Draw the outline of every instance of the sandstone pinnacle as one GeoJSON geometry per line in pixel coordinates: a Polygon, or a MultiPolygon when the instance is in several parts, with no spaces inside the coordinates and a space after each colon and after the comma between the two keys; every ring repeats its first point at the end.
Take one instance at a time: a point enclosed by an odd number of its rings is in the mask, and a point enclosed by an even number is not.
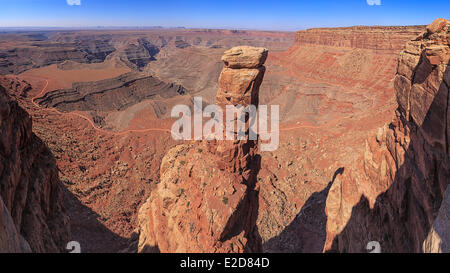
{"type": "MultiPolygon", "coordinates": [[[[162,161],[160,171],[160,182],[150,197],[139,211],[139,252],[207,252],[218,253],[262,252],[262,243],[256,225],[258,206],[257,176],[260,168],[260,159],[258,154],[258,141],[251,139],[247,133],[244,139],[236,140],[220,140],[196,142],[186,145],[180,145],[170,150],[162,161]]],[[[227,105],[253,106],[258,107],[259,88],[262,82],[265,70],[263,65],[267,55],[267,49],[248,47],[238,47],[226,52],[223,58],[226,65],[220,76],[216,102],[223,111],[227,105]]],[[[249,128],[248,120],[245,128],[249,128]]]]}
{"type": "MultiPolygon", "coordinates": [[[[235,47],[225,52],[222,58],[226,67],[224,67],[219,78],[219,87],[216,98],[217,105],[221,107],[224,112],[227,105],[240,106],[246,107],[252,105],[258,108],[259,102],[259,88],[262,83],[265,72],[265,68],[263,65],[267,57],[268,51],[264,48],[259,48],[247,46],[235,47]]],[[[217,163],[220,169],[235,172],[239,170],[243,173],[250,169],[251,162],[253,162],[258,150],[258,142],[255,140],[250,140],[247,134],[245,140],[241,140],[236,142],[223,141],[218,143],[210,143],[207,145],[209,150],[218,156],[217,163]]],[[[246,122],[246,128],[249,128],[249,119],[246,122]]],[[[237,122],[237,116],[233,121],[237,122]]]]}

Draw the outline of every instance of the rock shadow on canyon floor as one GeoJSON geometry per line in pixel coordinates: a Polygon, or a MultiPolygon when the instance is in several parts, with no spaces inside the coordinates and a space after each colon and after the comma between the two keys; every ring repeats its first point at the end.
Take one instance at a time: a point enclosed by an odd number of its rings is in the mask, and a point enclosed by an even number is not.
{"type": "Polygon", "coordinates": [[[325,244],[326,234],[326,229],[327,217],[325,213],[326,200],[329,192],[337,177],[343,174],[346,168],[341,168],[337,169],[326,188],[319,192],[314,193],[310,196],[292,222],[277,236],[266,242],[263,247],[265,252],[294,253],[321,253],[325,244]]]}
{"type": "Polygon", "coordinates": [[[130,239],[122,237],[109,229],[105,225],[99,221],[100,215],[85,205],[71,192],[63,185],[62,185],[64,196],[66,209],[70,218],[71,229],[72,233],[72,240],[80,243],[81,249],[81,253],[118,253],[128,248],[130,243],[130,239]]]}

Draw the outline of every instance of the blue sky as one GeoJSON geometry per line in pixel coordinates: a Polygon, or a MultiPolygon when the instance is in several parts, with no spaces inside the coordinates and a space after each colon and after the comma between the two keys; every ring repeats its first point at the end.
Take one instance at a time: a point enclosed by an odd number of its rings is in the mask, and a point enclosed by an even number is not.
{"type": "Polygon", "coordinates": [[[270,30],[295,30],[313,27],[364,25],[405,25],[428,24],[438,17],[449,17],[450,11],[450,0],[300,0],[201,0],[196,1],[180,0],[21,0],[0,0],[0,27],[44,26],[61,27],[123,26],[156,26],[173,27],[182,26],[186,27],[261,29],[270,30]],[[369,5],[367,1],[381,1],[381,5],[369,5]],[[71,6],[67,2],[74,2],[71,6]]]}

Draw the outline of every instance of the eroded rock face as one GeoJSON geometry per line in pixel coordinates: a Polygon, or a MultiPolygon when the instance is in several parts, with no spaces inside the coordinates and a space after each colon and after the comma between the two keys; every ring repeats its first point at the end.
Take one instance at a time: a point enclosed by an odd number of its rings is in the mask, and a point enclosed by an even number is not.
{"type": "Polygon", "coordinates": [[[443,215],[448,214],[448,208],[443,201],[445,191],[449,184],[450,171],[449,150],[449,84],[444,80],[449,70],[450,48],[450,35],[447,30],[450,25],[449,21],[438,20],[428,27],[428,31],[415,40],[408,43],[405,50],[401,53],[395,82],[398,109],[392,122],[379,130],[377,135],[368,139],[364,155],[345,171],[332,186],[326,203],[327,223],[327,239],[324,251],[355,252],[366,252],[366,246],[371,241],[379,241],[383,252],[408,252],[439,251],[432,239],[438,237],[444,239],[449,238],[444,234],[433,234],[433,232],[442,233],[442,229],[432,227],[442,205],[443,215]],[[423,243],[428,236],[428,242],[423,243]]]}
{"type": "Polygon", "coordinates": [[[28,93],[32,88],[32,86],[27,82],[23,80],[21,80],[15,77],[0,77],[0,85],[4,87],[10,96],[15,96],[26,97],[28,93]],[[9,91],[14,91],[12,92],[9,91]]]}
{"type": "Polygon", "coordinates": [[[356,27],[332,28],[309,29],[305,31],[299,31],[296,35],[296,43],[301,44],[326,45],[329,46],[378,50],[397,54],[397,52],[403,49],[405,44],[411,37],[416,36],[425,30],[425,28],[421,26],[403,27],[373,27],[360,26],[356,27]]]}
{"type": "MultiPolygon", "coordinates": [[[[258,252],[262,251],[261,240],[256,229],[256,224],[258,205],[258,194],[256,179],[259,169],[260,159],[257,153],[257,141],[251,140],[247,138],[243,141],[210,141],[178,146],[168,152],[161,165],[161,181],[139,213],[139,252],[258,252]]],[[[265,71],[263,65],[265,58],[264,54],[248,55],[244,52],[265,52],[265,49],[250,49],[246,51],[241,51],[239,58],[260,65],[253,68],[234,69],[226,62],[219,80],[219,90],[217,96],[217,104],[222,107],[226,105],[257,105],[259,89],[265,71]]],[[[243,65],[234,64],[233,67],[243,67],[243,65]]]]}
{"type": "Polygon", "coordinates": [[[0,245],[0,253],[27,253],[31,252],[30,246],[17,230],[13,220],[10,215],[9,211],[5,206],[0,196],[0,242],[2,242],[0,245]]]}
{"type": "Polygon", "coordinates": [[[257,68],[262,66],[266,60],[268,55],[268,50],[264,48],[259,48],[247,46],[238,46],[240,47],[235,47],[225,52],[222,58],[222,60],[225,64],[226,67],[235,69],[248,68],[252,69],[257,68]]]}
{"type": "MultiPolygon", "coordinates": [[[[244,47],[236,47],[226,52],[222,59],[226,67],[223,69],[219,78],[219,87],[216,98],[216,104],[221,107],[224,114],[224,121],[227,120],[225,116],[226,106],[229,105],[246,107],[250,105],[259,106],[259,91],[265,72],[265,67],[262,65],[267,58],[268,51],[264,48],[244,47]]],[[[214,142],[208,143],[208,150],[219,157],[218,166],[221,170],[226,170],[232,172],[239,172],[248,178],[246,173],[250,171],[249,165],[254,161],[257,154],[257,141],[249,139],[248,133],[245,140],[233,142],[229,141],[214,142]]],[[[231,121],[236,122],[238,117],[234,117],[231,121]]],[[[249,128],[249,119],[246,123],[246,128],[249,128]]]]}
{"type": "Polygon", "coordinates": [[[19,107],[16,101],[12,101],[4,87],[0,86],[0,236],[1,240],[0,252],[62,252],[70,238],[69,221],[64,209],[62,191],[58,175],[58,170],[53,156],[43,142],[33,134],[31,118],[23,109],[19,107]]]}

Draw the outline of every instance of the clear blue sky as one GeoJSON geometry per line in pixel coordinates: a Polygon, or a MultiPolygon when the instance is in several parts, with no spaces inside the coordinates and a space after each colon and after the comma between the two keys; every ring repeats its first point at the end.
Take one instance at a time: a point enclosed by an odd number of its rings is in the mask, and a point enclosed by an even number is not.
{"type": "Polygon", "coordinates": [[[185,0],[39,0],[0,0],[0,27],[35,26],[83,27],[94,26],[153,26],[176,27],[237,28],[279,30],[295,30],[314,27],[365,25],[405,25],[428,24],[438,17],[450,17],[450,0],[380,0],[382,5],[368,5],[367,0],[210,0],[189,1],[185,0]],[[80,2],[80,5],[69,5],[67,1],[80,2]]]}

